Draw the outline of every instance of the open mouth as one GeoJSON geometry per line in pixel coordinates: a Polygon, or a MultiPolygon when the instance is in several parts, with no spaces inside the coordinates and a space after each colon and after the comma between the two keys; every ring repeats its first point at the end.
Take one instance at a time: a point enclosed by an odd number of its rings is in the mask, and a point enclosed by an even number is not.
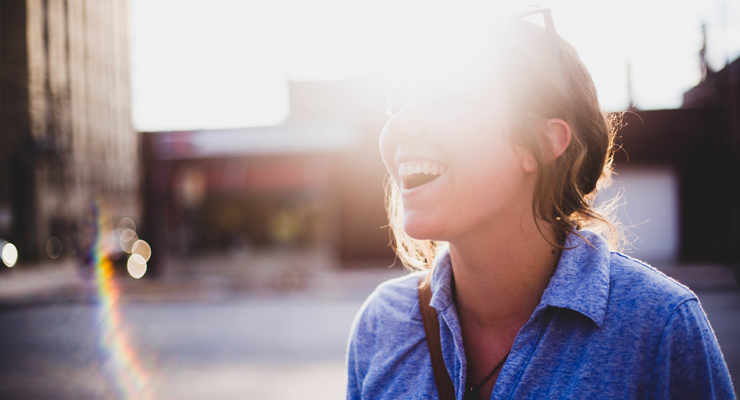
{"type": "Polygon", "coordinates": [[[444,173],[446,169],[446,166],[440,163],[426,161],[422,162],[406,162],[399,165],[399,175],[403,182],[403,189],[412,189],[426,184],[436,179],[444,173]]]}

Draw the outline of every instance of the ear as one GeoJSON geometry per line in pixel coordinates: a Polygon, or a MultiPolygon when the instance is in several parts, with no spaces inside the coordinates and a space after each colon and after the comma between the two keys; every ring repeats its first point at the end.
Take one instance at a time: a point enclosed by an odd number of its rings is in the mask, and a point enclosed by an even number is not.
{"type": "MultiPolygon", "coordinates": [[[[549,164],[560,156],[568,147],[571,141],[571,129],[568,123],[561,119],[555,118],[547,120],[548,128],[546,134],[551,143],[551,152],[546,162],[549,164]]],[[[536,159],[530,150],[523,148],[522,161],[522,167],[525,172],[535,172],[538,167],[536,159]]]]}
{"type": "Polygon", "coordinates": [[[547,134],[551,142],[551,152],[548,158],[548,163],[552,162],[558,158],[568,147],[571,141],[572,135],[571,128],[567,122],[558,118],[547,119],[547,121],[549,128],[547,134]]]}

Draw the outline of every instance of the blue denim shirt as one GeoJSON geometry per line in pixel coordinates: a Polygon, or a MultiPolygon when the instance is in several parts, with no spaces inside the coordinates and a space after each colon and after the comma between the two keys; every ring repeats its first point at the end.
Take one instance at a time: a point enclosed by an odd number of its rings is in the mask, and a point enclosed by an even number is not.
{"type": "MultiPolygon", "coordinates": [[[[579,231],[593,246],[571,233],[566,240],[566,247],[573,247],[562,252],[557,268],[528,322],[521,328],[493,389],[491,399],[572,399],[576,398],[621,399],[734,399],[735,395],[726,365],[710,324],[694,293],[650,266],[617,252],[610,252],[603,238],[591,231],[579,231]]],[[[368,298],[354,320],[347,349],[348,399],[437,399],[438,396],[419,308],[417,287],[419,276],[428,272],[416,272],[382,283],[368,298]]],[[[455,387],[457,399],[462,399],[466,375],[466,361],[459,322],[451,290],[452,269],[449,254],[446,250],[436,259],[431,282],[433,294],[431,305],[438,311],[442,347],[445,364],[455,387]]]]}

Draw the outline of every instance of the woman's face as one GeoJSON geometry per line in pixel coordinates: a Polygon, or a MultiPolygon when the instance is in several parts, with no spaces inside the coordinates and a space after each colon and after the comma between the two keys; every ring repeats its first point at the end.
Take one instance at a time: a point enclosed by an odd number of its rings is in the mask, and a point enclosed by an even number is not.
{"type": "Polygon", "coordinates": [[[503,90],[490,82],[483,85],[467,85],[477,90],[467,90],[460,86],[440,85],[436,81],[405,87],[402,94],[391,92],[392,116],[381,133],[380,146],[383,161],[400,189],[403,205],[404,231],[413,238],[449,241],[464,239],[465,235],[475,235],[493,227],[505,227],[520,220],[522,208],[531,209],[534,176],[524,168],[525,150],[511,141],[507,128],[508,123],[503,90]]]}

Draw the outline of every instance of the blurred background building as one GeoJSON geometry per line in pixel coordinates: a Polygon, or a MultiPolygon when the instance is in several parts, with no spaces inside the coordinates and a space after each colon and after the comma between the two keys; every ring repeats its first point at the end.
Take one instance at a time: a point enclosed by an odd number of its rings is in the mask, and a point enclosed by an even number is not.
{"type": "Polygon", "coordinates": [[[137,218],[139,210],[139,163],[136,134],[132,125],[130,88],[128,0],[99,1],[93,0],[2,0],[0,12],[0,205],[0,237],[17,244],[20,259],[26,263],[61,257],[80,257],[90,249],[95,224],[91,211],[93,201],[103,202],[117,222],[123,216],[137,218]]]}
{"type": "Polygon", "coordinates": [[[367,265],[390,265],[394,258],[386,223],[383,182],[387,172],[378,153],[377,137],[385,122],[384,112],[390,79],[380,73],[363,78],[312,82],[289,82],[290,113],[286,123],[272,127],[143,133],[145,234],[161,256],[150,261],[150,269],[155,269],[162,258],[221,252],[271,252],[300,251],[306,264],[316,255],[315,261],[327,267],[367,265]]]}
{"type": "MultiPolygon", "coordinates": [[[[618,133],[619,149],[615,156],[615,184],[603,194],[605,199],[620,194],[625,197],[617,215],[622,224],[630,230],[633,243],[632,255],[657,264],[681,263],[720,263],[740,267],[740,85],[737,77],[740,72],[740,58],[717,72],[705,71],[701,82],[685,93],[682,107],[678,109],[635,111],[624,114],[623,127],[618,133]]],[[[706,68],[705,60],[701,57],[701,66],[706,68]]]]}
{"type": "MultiPolygon", "coordinates": [[[[364,78],[317,82],[290,82],[290,116],[284,124],[272,127],[143,133],[146,225],[156,230],[148,233],[165,255],[226,251],[230,248],[318,247],[343,265],[358,265],[357,260],[393,260],[386,223],[382,183],[386,172],[378,155],[376,139],[384,121],[381,113],[389,80],[378,73],[364,78]]],[[[685,93],[682,108],[667,110],[632,110],[625,113],[618,133],[614,183],[600,195],[602,200],[620,197],[616,213],[631,242],[625,252],[654,264],[689,263],[721,263],[731,265],[740,264],[740,116],[740,88],[735,77],[740,59],[717,72],[708,71],[700,84],[685,93]]]]}

